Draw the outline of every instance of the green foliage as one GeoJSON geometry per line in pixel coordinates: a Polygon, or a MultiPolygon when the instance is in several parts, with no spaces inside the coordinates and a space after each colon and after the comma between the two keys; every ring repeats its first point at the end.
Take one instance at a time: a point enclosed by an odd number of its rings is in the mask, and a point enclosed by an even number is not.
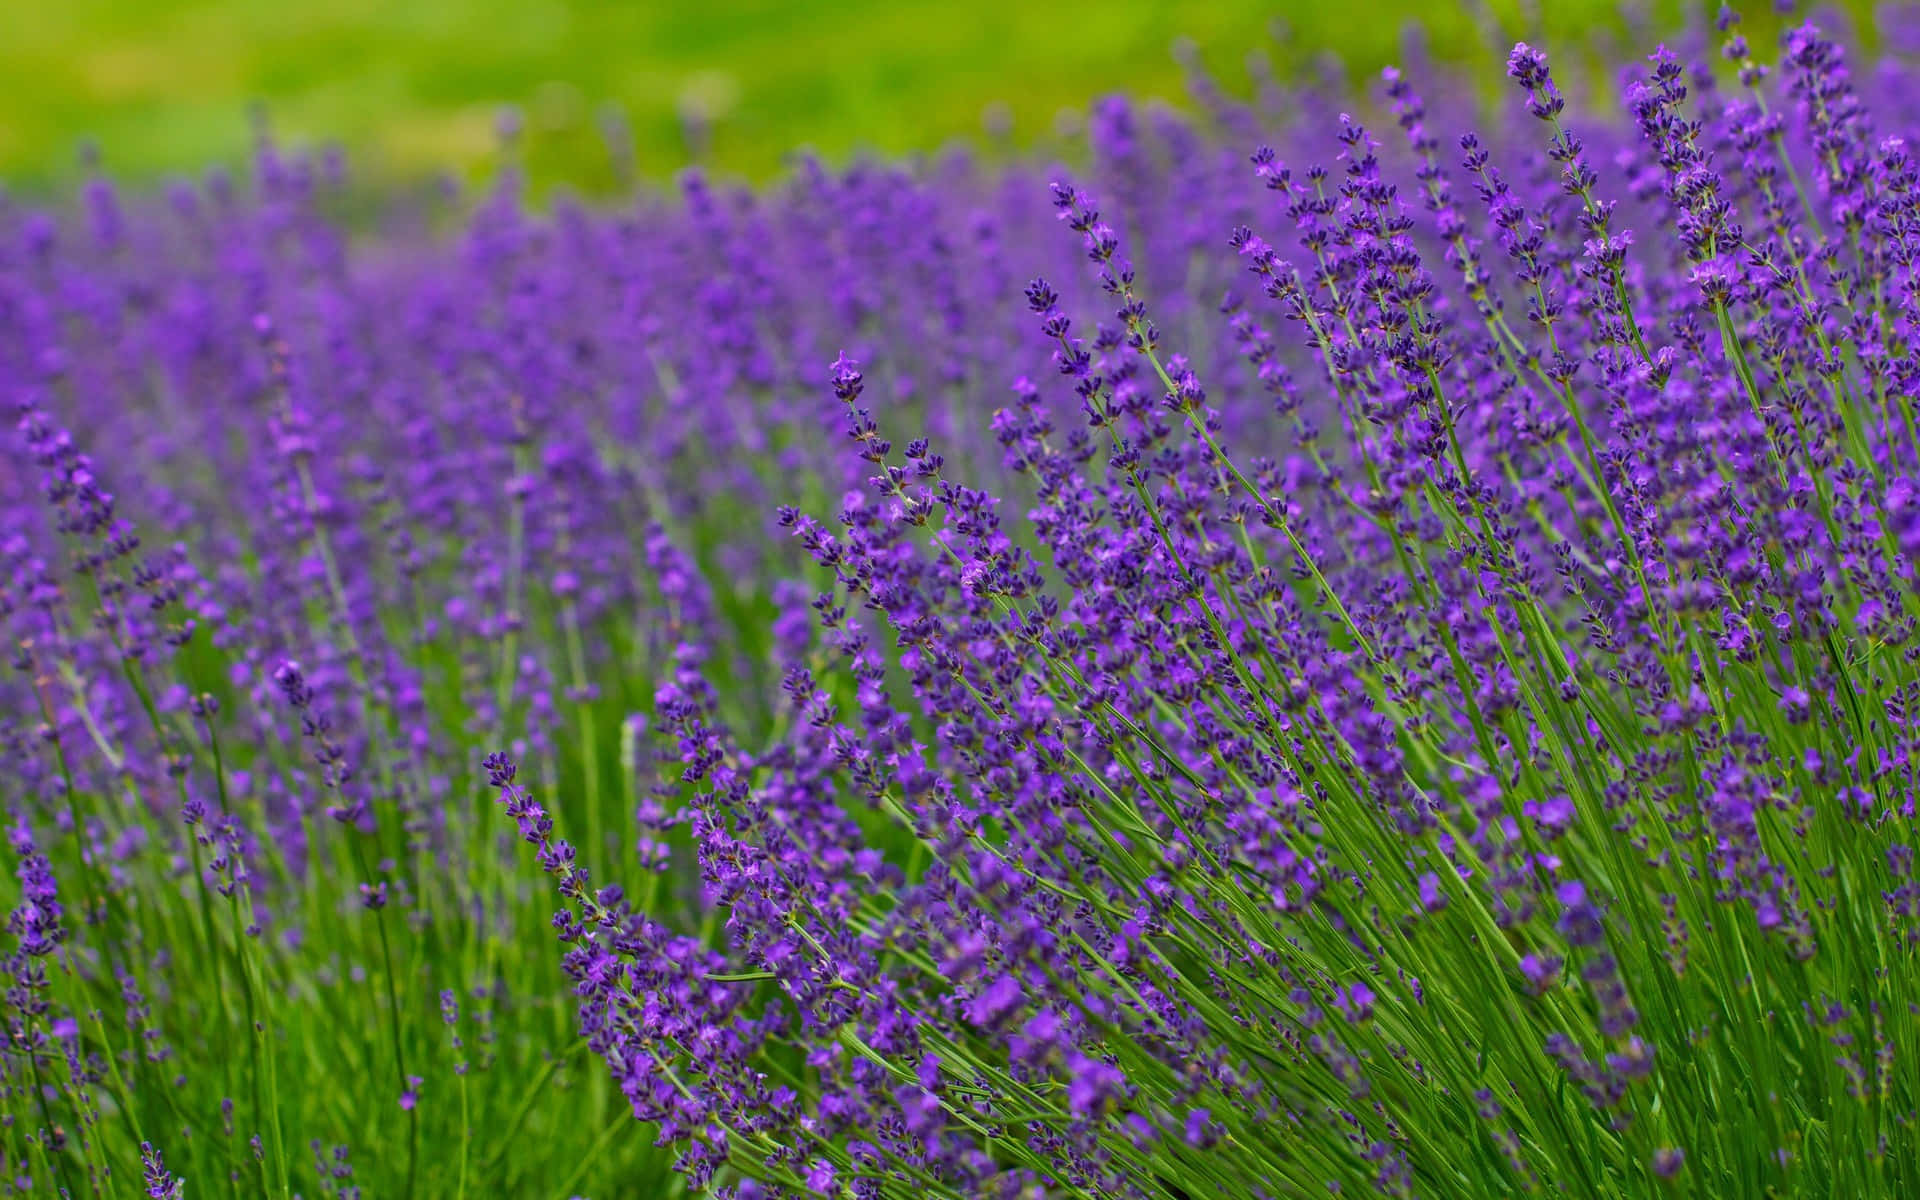
{"type": "MultiPolygon", "coordinates": [[[[1260,49],[1283,75],[1297,75],[1323,57],[1359,75],[1407,57],[1407,28],[1417,20],[1432,54],[1448,61],[1493,63],[1515,36],[1544,36],[1555,44],[1616,42],[1631,26],[1611,0],[1442,5],[1396,0],[1353,6],[1253,0],[1149,0],[1126,4],[852,0],[720,0],[705,4],[560,0],[499,4],[478,0],[78,0],[70,4],[26,2],[0,6],[0,176],[35,190],[72,176],[82,139],[94,138],[119,176],[148,177],[236,161],[249,145],[249,104],[264,102],[277,129],[298,140],[339,140],[364,178],[379,182],[439,169],[484,172],[494,154],[493,117],[499,105],[517,105],[527,114],[528,164],[536,180],[601,193],[617,184],[599,119],[610,110],[625,116],[640,171],[658,177],[697,159],[753,178],[772,174],[795,147],[811,146],[835,158],[863,150],[894,153],[930,150],[954,138],[981,139],[995,107],[1007,116],[1016,146],[1048,145],[1059,113],[1078,111],[1093,96],[1124,87],[1139,98],[1182,96],[1181,69],[1170,48],[1185,36],[1231,87],[1247,86],[1246,54],[1260,49]],[[707,133],[689,132],[688,113],[707,114],[707,133]]],[[[1711,7],[1665,0],[1652,6],[1653,23],[1664,30],[1711,7]]]]}

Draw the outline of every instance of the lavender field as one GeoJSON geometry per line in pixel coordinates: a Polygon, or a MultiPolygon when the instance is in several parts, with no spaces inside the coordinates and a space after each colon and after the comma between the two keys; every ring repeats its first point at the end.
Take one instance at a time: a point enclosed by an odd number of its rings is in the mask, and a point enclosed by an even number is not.
{"type": "Polygon", "coordinates": [[[1186,110],[1109,97],[1086,114],[1085,155],[1064,164],[967,156],[794,168],[755,189],[692,173],[618,203],[533,205],[513,167],[476,194],[397,196],[369,221],[338,160],[262,142],[249,172],[156,191],[96,180],[48,203],[0,200],[0,381],[13,439],[0,463],[0,805],[7,823],[0,1171],[13,1195],[75,1197],[995,1200],[1352,1197],[1911,1197],[1920,1194],[1920,639],[1920,150],[1920,63],[1859,53],[1797,17],[1750,45],[1734,17],[1577,84],[1525,43],[1475,77],[1410,67],[1353,94],[1273,82],[1249,100],[1196,74],[1186,110]]]}

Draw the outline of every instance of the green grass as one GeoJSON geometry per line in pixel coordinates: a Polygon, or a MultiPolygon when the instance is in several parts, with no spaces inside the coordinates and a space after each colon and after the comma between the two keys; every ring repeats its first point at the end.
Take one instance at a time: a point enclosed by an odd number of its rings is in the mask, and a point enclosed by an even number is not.
{"type": "MultiPolygon", "coordinates": [[[[579,0],[78,0],[65,4],[24,1],[0,6],[0,179],[32,192],[74,177],[81,143],[91,137],[115,173],[142,179],[238,160],[250,142],[249,105],[263,101],[283,136],[344,144],[361,178],[381,182],[435,171],[484,172],[494,156],[493,113],[507,103],[526,112],[526,159],[535,178],[602,192],[615,182],[598,119],[610,107],[626,115],[641,172],[659,178],[697,158],[730,173],[765,178],[794,147],[810,146],[836,159],[863,150],[898,154],[980,136],[988,109],[1004,105],[1016,145],[1045,143],[1059,115],[1109,90],[1177,100],[1183,88],[1170,45],[1189,36],[1228,86],[1245,86],[1247,52],[1262,50],[1284,76],[1329,52],[1360,73],[1403,57],[1407,24],[1418,19],[1436,56],[1497,73],[1500,41],[1523,35],[1591,47],[1626,28],[1612,0],[1455,4],[1416,0],[1277,4],[1246,0],[1036,3],[1031,0],[732,0],[608,3],[579,0]],[[705,150],[690,145],[682,114],[695,108],[713,117],[705,150]]],[[[1673,28],[1687,5],[1669,0],[1653,5],[1655,26],[1673,28]]]]}

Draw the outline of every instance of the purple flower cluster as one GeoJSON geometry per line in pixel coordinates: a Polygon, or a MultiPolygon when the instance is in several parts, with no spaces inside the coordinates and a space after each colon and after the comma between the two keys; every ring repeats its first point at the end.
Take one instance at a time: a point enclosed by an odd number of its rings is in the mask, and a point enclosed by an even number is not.
{"type": "Polygon", "coordinates": [[[1619,117],[1594,112],[1537,48],[1513,47],[1505,104],[1491,115],[1398,71],[1344,115],[1316,88],[1241,103],[1196,77],[1197,115],[1103,100],[1074,167],[817,165],[759,192],[689,177],[613,211],[525,206],[512,172],[474,199],[422,196],[350,235],[339,165],[261,145],[254,174],[129,199],[97,180],[76,214],[0,207],[0,387],[18,430],[0,465],[0,616],[13,669],[0,684],[0,800],[11,826],[0,1152],[15,1190],[277,1195],[612,1194],[680,1185],[724,1197],[946,1197],[1909,1195],[1920,1185],[1920,878],[1915,874],[1920,354],[1920,90],[1904,62],[1856,76],[1838,42],[1799,25],[1766,62],[1733,20],[1626,70],[1619,117]]]}

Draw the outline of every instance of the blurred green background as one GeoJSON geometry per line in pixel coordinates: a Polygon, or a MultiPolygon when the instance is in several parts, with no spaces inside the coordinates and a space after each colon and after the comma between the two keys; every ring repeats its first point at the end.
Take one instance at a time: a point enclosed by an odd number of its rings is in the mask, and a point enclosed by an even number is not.
{"type": "MultiPolygon", "coordinates": [[[[1417,19],[1436,58],[1469,64],[1497,84],[1502,40],[1535,35],[1562,55],[1630,37],[1635,48],[1708,13],[1707,0],[1670,0],[1626,8],[1606,0],[1480,0],[1462,5],[1441,0],[1157,0],[1098,4],[1036,0],[801,0],[618,3],[554,0],[0,0],[0,179],[31,192],[72,178],[83,139],[94,139],[114,173],[141,179],[240,159],[250,141],[249,104],[263,101],[277,133],[296,142],[338,141],[362,181],[484,170],[495,152],[493,116],[505,104],[525,113],[527,165],[536,179],[598,192],[615,181],[600,127],[605,111],[621,112],[640,173],[660,177],[696,159],[747,177],[766,177],[798,145],[841,159],[852,152],[928,150],[1002,122],[1016,145],[1045,140],[1058,114],[1111,90],[1178,100],[1184,91],[1170,45],[1186,36],[1229,90],[1247,86],[1247,54],[1264,51],[1284,78],[1331,52],[1356,76],[1402,57],[1406,26],[1417,19]]],[[[1764,24],[1772,4],[1755,3],[1764,24]]]]}

